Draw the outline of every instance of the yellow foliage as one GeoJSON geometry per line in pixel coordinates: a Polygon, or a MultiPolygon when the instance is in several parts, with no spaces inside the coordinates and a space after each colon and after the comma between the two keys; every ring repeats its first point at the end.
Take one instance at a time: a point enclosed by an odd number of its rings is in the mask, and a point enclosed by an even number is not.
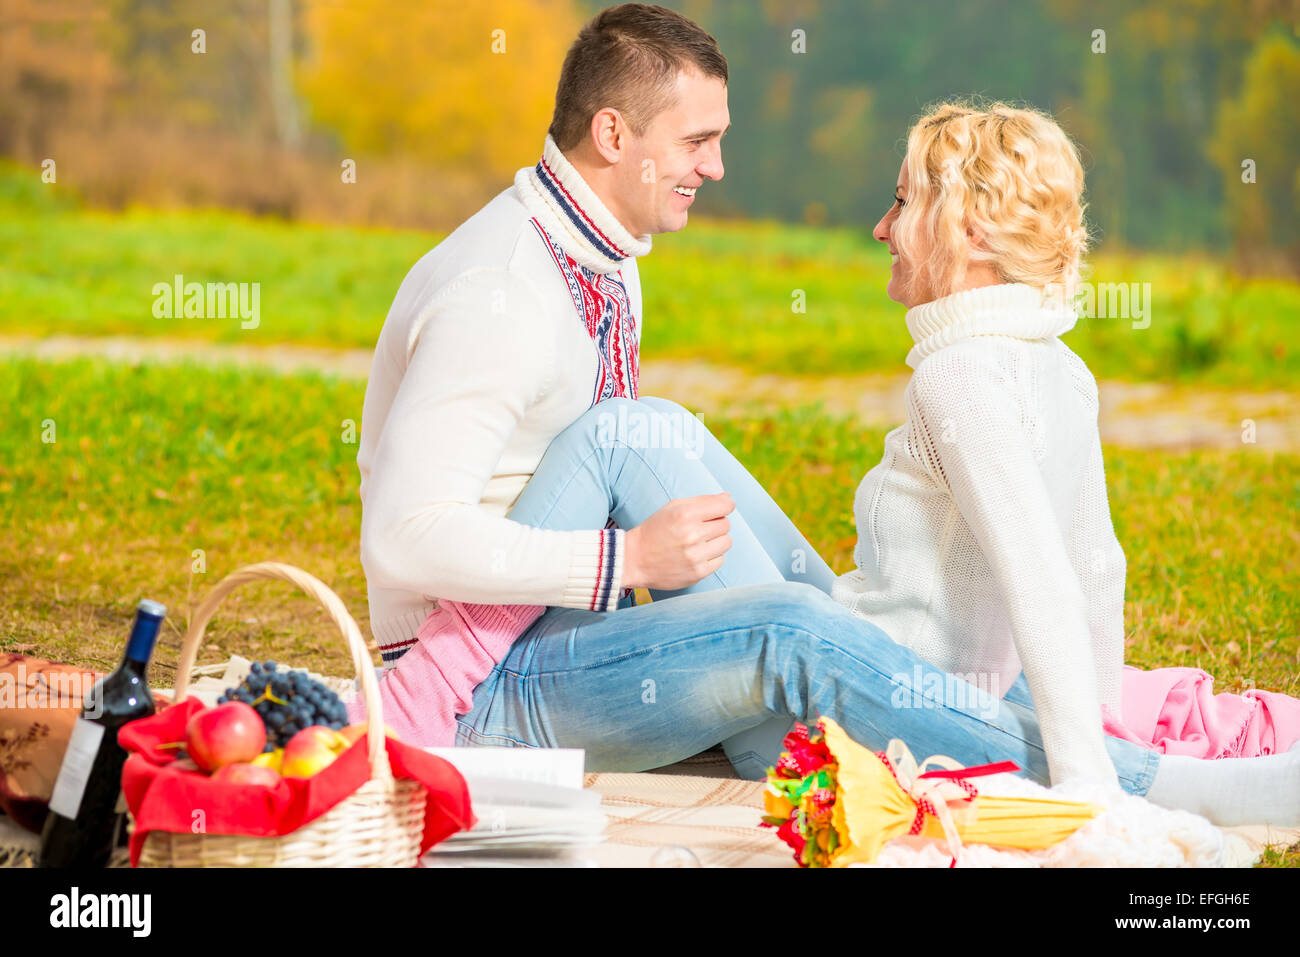
{"type": "Polygon", "coordinates": [[[299,90],[310,104],[312,119],[338,132],[347,150],[376,155],[402,155],[502,177],[537,160],[549,124],[561,63],[582,22],[573,0],[388,0],[371,4],[306,0],[302,21],[308,47],[299,78],[299,90]]]}

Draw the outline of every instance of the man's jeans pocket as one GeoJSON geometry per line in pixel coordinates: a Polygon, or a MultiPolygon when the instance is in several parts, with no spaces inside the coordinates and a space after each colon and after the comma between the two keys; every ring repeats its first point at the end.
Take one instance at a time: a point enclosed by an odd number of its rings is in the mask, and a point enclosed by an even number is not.
{"type": "Polygon", "coordinates": [[[499,666],[474,690],[471,712],[457,716],[456,746],[540,747],[536,744],[521,740],[525,732],[509,724],[505,717],[510,713],[511,701],[503,695],[502,672],[499,666]]]}

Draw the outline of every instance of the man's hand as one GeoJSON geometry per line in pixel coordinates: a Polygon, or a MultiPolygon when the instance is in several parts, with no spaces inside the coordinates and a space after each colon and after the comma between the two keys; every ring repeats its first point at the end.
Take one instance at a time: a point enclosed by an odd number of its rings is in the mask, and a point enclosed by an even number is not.
{"type": "Polygon", "coordinates": [[[623,586],[629,588],[643,587],[666,591],[680,589],[694,584],[716,571],[723,564],[724,554],[731,546],[728,515],[735,507],[729,493],[724,492],[670,501],[639,526],[626,533],[623,586]]]}

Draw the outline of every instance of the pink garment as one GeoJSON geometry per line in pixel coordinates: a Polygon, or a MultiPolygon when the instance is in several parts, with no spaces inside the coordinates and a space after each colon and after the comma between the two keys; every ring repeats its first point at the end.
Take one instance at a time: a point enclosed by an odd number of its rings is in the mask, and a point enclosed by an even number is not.
{"type": "Polygon", "coordinates": [[[1177,667],[1145,670],[1125,665],[1122,676],[1122,715],[1120,719],[1103,706],[1104,730],[1111,735],[1162,753],[1208,759],[1263,756],[1288,751],[1300,738],[1300,700],[1277,692],[1249,690],[1242,694],[1212,693],[1213,677],[1199,668],[1177,667]]]}
{"type": "MultiPolygon", "coordinates": [[[[457,716],[471,711],[474,690],[492,671],[516,639],[545,609],[539,605],[488,605],[441,600],[422,625],[415,642],[384,675],[379,683],[384,722],[394,729],[403,742],[425,747],[455,745],[457,716]]],[[[360,695],[347,706],[349,723],[364,722],[364,703],[360,695]]]]}

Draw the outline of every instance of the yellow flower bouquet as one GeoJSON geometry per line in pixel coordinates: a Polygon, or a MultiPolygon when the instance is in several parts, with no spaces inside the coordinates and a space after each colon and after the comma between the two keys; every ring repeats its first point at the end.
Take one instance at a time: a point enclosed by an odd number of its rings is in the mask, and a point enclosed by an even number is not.
{"type": "Polygon", "coordinates": [[[884,752],[873,752],[852,740],[832,719],[822,717],[813,731],[800,724],[785,738],[782,758],[770,769],[764,794],[765,812],[761,826],[777,828],[777,835],[793,849],[795,860],[803,867],[838,867],[874,861],[883,844],[904,833],[945,840],[956,864],[963,841],[1028,850],[1046,848],[1064,840],[1102,810],[1088,802],[984,795],[968,779],[1020,769],[1011,761],[965,768],[947,756],[932,756],[918,764],[904,743],[894,738],[884,752]]]}

